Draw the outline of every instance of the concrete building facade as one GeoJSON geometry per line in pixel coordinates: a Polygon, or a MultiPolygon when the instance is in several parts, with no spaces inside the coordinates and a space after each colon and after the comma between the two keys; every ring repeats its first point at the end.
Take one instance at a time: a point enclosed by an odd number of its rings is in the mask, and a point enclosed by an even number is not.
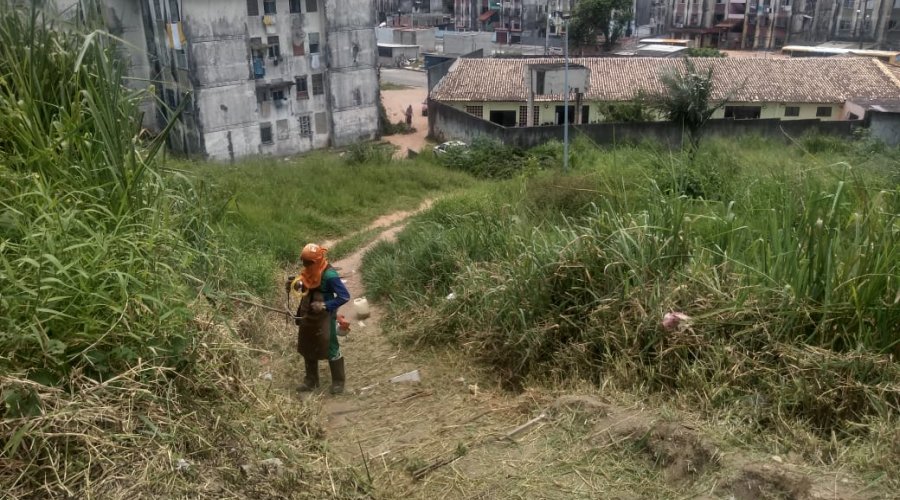
{"type": "Polygon", "coordinates": [[[133,47],[127,57],[131,62],[129,73],[137,83],[151,81],[160,105],[151,102],[146,106],[145,127],[158,132],[174,119],[168,146],[175,151],[222,160],[255,154],[289,155],[332,145],[341,146],[378,135],[378,107],[377,50],[374,31],[375,15],[369,0],[109,0],[104,3],[106,23],[133,47]],[[183,109],[176,121],[173,110],[183,109]]]}
{"type": "MultiPolygon", "coordinates": [[[[695,58],[694,63],[701,69],[713,69],[713,100],[728,99],[714,114],[713,119],[753,120],[775,119],[783,121],[804,120],[837,121],[858,120],[863,116],[847,106],[848,101],[864,99],[896,99],[900,94],[900,80],[891,68],[874,59],[858,58],[833,59],[695,58]]],[[[458,59],[448,73],[430,93],[429,99],[504,127],[526,127],[562,124],[565,113],[562,60],[557,58],[458,59]]],[[[570,58],[568,120],[575,125],[612,121],[611,107],[632,103],[642,95],[666,92],[660,77],[668,72],[685,69],[684,58],[570,58]]]]}
{"type": "Polygon", "coordinates": [[[690,38],[696,42],[696,46],[726,49],[774,49],[791,44],[821,43],[828,41],[852,42],[862,47],[889,50],[900,50],[900,0],[653,0],[651,8],[652,21],[657,35],[669,35],[680,38],[690,38]]]}

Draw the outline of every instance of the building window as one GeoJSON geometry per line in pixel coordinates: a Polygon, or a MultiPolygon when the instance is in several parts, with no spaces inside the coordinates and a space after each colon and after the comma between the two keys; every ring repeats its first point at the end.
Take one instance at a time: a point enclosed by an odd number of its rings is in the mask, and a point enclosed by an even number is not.
{"type": "Polygon", "coordinates": [[[831,117],[832,115],[832,107],[828,106],[819,106],[821,107],[817,107],[816,113],[816,117],[831,117]]]}
{"type": "Polygon", "coordinates": [[[590,107],[586,105],[582,106],[581,123],[584,124],[589,124],[590,107]]]}
{"type": "Polygon", "coordinates": [[[787,117],[799,117],[799,113],[800,109],[799,106],[787,106],[786,108],[785,106],[784,116],[787,117]]]}
{"type": "Polygon", "coordinates": [[[300,137],[312,137],[312,130],[310,118],[307,114],[307,116],[299,116],[298,118],[300,134],[300,137]]]}
{"type": "Polygon", "coordinates": [[[324,77],[321,73],[319,74],[314,74],[311,76],[312,82],[312,89],[313,95],[320,95],[324,94],[324,77]]]}
{"type": "Polygon", "coordinates": [[[281,119],[276,122],[276,128],[279,140],[287,140],[289,137],[289,127],[287,119],[281,119]]]}
{"type": "Polygon", "coordinates": [[[160,4],[160,0],[154,0],[154,4],[155,18],[156,20],[161,21],[164,19],[162,13],[161,7],[160,4]]]}
{"type": "Polygon", "coordinates": [[[289,12],[292,13],[301,13],[301,1],[299,0],[290,0],[289,3],[289,12]]]}
{"type": "Polygon", "coordinates": [[[725,118],[732,118],[736,120],[747,119],[759,119],[761,114],[761,106],[725,106],[724,115],[725,118]]]}
{"type": "Polygon", "coordinates": [[[278,89],[280,90],[272,90],[272,100],[275,101],[281,101],[285,100],[285,93],[283,89],[278,89]]]}
{"type": "Polygon", "coordinates": [[[540,122],[540,110],[539,106],[534,106],[533,109],[533,113],[532,126],[539,126],[540,122]]]}
{"type": "Polygon", "coordinates": [[[170,89],[165,89],[166,103],[170,110],[175,110],[177,106],[176,94],[174,90],[170,89]]]}
{"type": "Polygon", "coordinates": [[[309,54],[315,54],[319,53],[320,47],[320,37],[319,33],[309,33],[309,54]]]}
{"type": "Polygon", "coordinates": [[[308,82],[306,76],[295,77],[297,92],[296,96],[297,100],[306,100],[309,98],[308,87],[308,82]]]}
{"type": "Polygon", "coordinates": [[[536,75],[535,93],[541,95],[545,94],[545,71],[538,71],[536,75]]]}
{"type": "Polygon", "coordinates": [[[169,0],[169,16],[170,22],[176,22],[180,21],[180,14],[179,9],[178,0],[169,0]]]}
{"type": "Polygon", "coordinates": [[[272,144],[273,142],[272,128],[271,123],[260,123],[260,139],[262,144],[272,144]]]}
{"type": "Polygon", "coordinates": [[[186,53],[186,51],[182,49],[178,50],[175,50],[176,67],[180,69],[188,69],[188,63],[186,53]]]}
{"type": "Polygon", "coordinates": [[[307,12],[317,12],[317,0],[306,0],[306,8],[307,12]]]}
{"type": "Polygon", "coordinates": [[[276,59],[280,57],[280,53],[279,36],[270,36],[267,38],[268,50],[268,58],[276,59]]]}
{"type": "Polygon", "coordinates": [[[853,9],[855,5],[856,0],[844,0],[843,5],[844,3],[843,7],[846,9],[853,9]]]}
{"type": "Polygon", "coordinates": [[[471,106],[467,105],[465,108],[466,113],[467,113],[471,114],[480,118],[483,118],[483,106],[479,105],[475,106],[471,106]]]}
{"type": "Polygon", "coordinates": [[[846,31],[850,30],[851,28],[851,22],[848,20],[841,20],[839,24],[839,30],[846,31]]]}
{"type": "Polygon", "coordinates": [[[526,127],[528,121],[527,112],[528,106],[519,106],[518,127],[526,127]]]}
{"type": "Polygon", "coordinates": [[[295,32],[292,39],[293,55],[296,56],[301,56],[305,55],[305,42],[303,34],[295,32]]]}
{"type": "Polygon", "coordinates": [[[259,16],[259,7],[258,0],[247,0],[247,8],[248,16],[259,16]]]}
{"type": "Polygon", "coordinates": [[[315,128],[316,134],[321,134],[319,135],[327,134],[327,117],[325,112],[315,113],[315,128]]]}
{"type": "Polygon", "coordinates": [[[489,114],[489,121],[505,127],[512,127],[516,125],[516,112],[509,110],[492,110],[489,114]]]}
{"type": "Polygon", "coordinates": [[[276,14],[276,0],[263,0],[263,6],[264,14],[271,15],[276,14]]]}

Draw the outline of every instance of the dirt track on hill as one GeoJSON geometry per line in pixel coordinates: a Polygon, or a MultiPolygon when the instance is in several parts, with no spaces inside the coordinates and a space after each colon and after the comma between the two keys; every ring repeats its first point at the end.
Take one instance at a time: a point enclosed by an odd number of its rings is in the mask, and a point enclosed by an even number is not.
{"type": "MultiPolygon", "coordinates": [[[[691,414],[667,408],[649,407],[636,398],[587,383],[567,382],[562,387],[529,387],[517,394],[502,390],[489,368],[475,365],[455,349],[423,349],[392,342],[381,328],[382,306],[372,303],[370,318],[356,319],[351,301],[339,311],[352,321],[352,332],[341,340],[347,368],[347,393],[338,397],[327,396],[328,368],[320,363],[323,391],[298,397],[319,406],[325,434],[326,463],[333,469],[342,469],[367,484],[367,498],[609,498],[858,499],[883,498],[844,471],[809,465],[793,453],[783,457],[736,447],[729,442],[728,429],[716,428],[691,414]],[[389,378],[418,369],[422,380],[417,383],[390,383],[389,378]]],[[[335,263],[354,299],[366,295],[360,275],[363,254],[374,242],[394,238],[412,212],[399,212],[380,218],[369,228],[384,227],[379,236],[365,247],[335,263]]],[[[302,363],[296,355],[282,359],[281,390],[290,391],[302,377],[302,363]]],[[[335,497],[359,497],[346,494],[332,484],[335,497]]]]}
{"type": "Polygon", "coordinates": [[[421,111],[422,103],[427,98],[427,90],[423,88],[409,88],[400,90],[385,90],[381,92],[383,102],[389,118],[392,123],[405,120],[405,111],[409,105],[413,105],[413,114],[412,125],[417,131],[411,134],[397,134],[385,137],[383,139],[398,147],[394,158],[406,158],[409,150],[420,152],[427,143],[428,125],[427,117],[422,115],[421,111]]]}

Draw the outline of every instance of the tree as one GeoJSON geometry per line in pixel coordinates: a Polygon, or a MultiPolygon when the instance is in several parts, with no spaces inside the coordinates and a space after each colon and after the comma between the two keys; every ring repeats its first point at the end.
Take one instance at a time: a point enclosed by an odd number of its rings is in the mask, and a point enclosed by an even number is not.
{"type": "Polygon", "coordinates": [[[660,75],[660,80],[665,90],[661,93],[649,95],[647,99],[652,107],[666,116],[669,121],[682,124],[688,134],[690,151],[692,159],[699,145],[704,127],[715,111],[724,106],[729,97],[717,102],[712,101],[713,77],[713,70],[711,66],[705,71],[697,68],[692,60],[684,58],[684,71],[674,70],[660,75]]]}
{"type": "Polygon", "coordinates": [[[613,48],[632,20],[631,0],[580,0],[577,5],[570,20],[568,29],[570,42],[579,47],[596,46],[598,42],[598,36],[603,36],[603,49],[608,51],[613,48]]]}
{"type": "Polygon", "coordinates": [[[699,48],[687,48],[687,57],[713,57],[722,58],[727,57],[727,54],[718,50],[719,49],[708,47],[703,47],[699,48]]]}

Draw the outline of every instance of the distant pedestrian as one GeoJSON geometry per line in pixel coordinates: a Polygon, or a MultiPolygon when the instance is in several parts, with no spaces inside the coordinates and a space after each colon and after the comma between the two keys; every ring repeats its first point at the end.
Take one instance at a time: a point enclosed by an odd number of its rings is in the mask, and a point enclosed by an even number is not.
{"type": "Polygon", "coordinates": [[[409,105],[405,113],[406,123],[407,126],[411,126],[412,123],[413,109],[412,105],[409,105]]]}

